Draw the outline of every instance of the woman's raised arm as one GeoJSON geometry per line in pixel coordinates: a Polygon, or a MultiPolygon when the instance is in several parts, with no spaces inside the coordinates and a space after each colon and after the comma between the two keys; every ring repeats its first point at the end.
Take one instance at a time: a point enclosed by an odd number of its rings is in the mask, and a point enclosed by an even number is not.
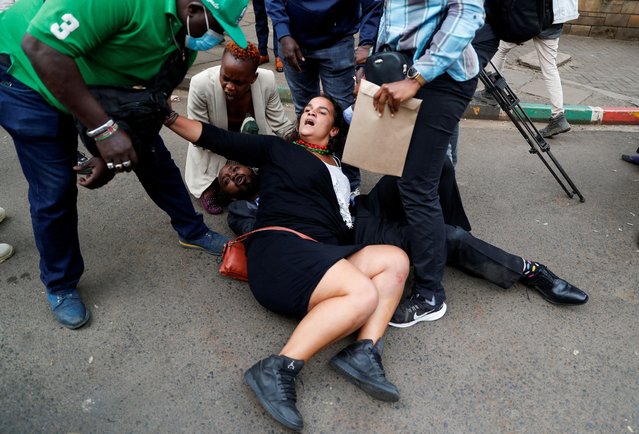
{"type": "Polygon", "coordinates": [[[270,159],[270,150],[272,146],[281,146],[282,139],[274,136],[243,134],[232,132],[198,121],[189,119],[172,112],[165,121],[165,125],[177,134],[195,145],[208,149],[229,159],[234,160],[253,167],[259,167],[270,159]]]}
{"type": "Polygon", "coordinates": [[[167,118],[165,125],[177,134],[192,143],[196,142],[201,136],[203,127],[201,122],[189,119],[179,115],[174,110],[167,118]]]}

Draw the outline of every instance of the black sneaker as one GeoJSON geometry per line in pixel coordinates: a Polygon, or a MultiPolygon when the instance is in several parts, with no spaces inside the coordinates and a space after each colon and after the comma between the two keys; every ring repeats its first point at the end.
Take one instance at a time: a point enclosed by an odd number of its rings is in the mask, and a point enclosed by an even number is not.
{"type": "Polygon", "coordinates": [[[376,399],[389,402],[395,402],[399,400],[399,391],[396,386],[391,383],[386,379],[384,369],[381,362],[381,355],[377,345],[373,345],[372,340],[361,340],[353,343],[342,350],[330,360],[330,364],[334,369],[348,380],[376,399]]]}
{"type": "Polygon", "coordinates": [[[550,303],[564,305],[578,305],[585,304],[588,300],[588,295],[583,291],[564,280],[558,277],[548,269],[545,265],[540,264],[538,269],[532,276],[521,276],[520,282],[529,287],[535,289],[550,303]]]}
{"type": "MultiPolygon", "coordinates": [[[[404,328],[409,327],[421,321],[434,321],[440,319],[445,313],[447,308],[444,302],[435,305],[431,304],[422,296],[415,294],[408,298],[401,301],[388,324],[394,327],[404,328]]],[[[434,301],[434,296],[432,300],[434,301]]]]}
{"type": "Polygon", "coordinates": [[[567,132],[571,130],[571,126],[567,121],[564,114],[559,115],[551,118],[548,125],[539,131],[543,138],[549,138],[555,135],[567,132]]]}
{"type": "Polygon", "coordinates": [[[304,361],[292,359],[284,356],[271,355],[271,356],[258,362],[245,373],[245,380],[254,392],[264,409],[276,420],[288,428],[299,431],[303,428],[303,420],[296,406],[295,378],[304,365],[304,361]]]}

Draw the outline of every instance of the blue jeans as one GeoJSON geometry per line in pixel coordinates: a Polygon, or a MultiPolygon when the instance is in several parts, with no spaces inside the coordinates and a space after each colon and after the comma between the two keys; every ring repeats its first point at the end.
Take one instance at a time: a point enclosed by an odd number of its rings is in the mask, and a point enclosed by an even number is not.
{"type": "Polygon", "coordinates": [[[301,115],[304,107],[312,98],[320,95],[320,82],[325,93],[335,98],[343,110],[354,103],[353,91],[354,87],[355,64],[354,55],[354,36],[347,36],[330,47],[315,50],[311,50],[301,47],[306,62],[300,63],[302,71],[298,72],[284,61],[284,72],[291,91],[297,117],[301,115]]]}
{"type": "MultiPolygon", "coordinates": [[[[78,238],[77,196],[76,175],[72,168],[76,164],[77,134],[72,118],[51,106],[37,93],[8,74],[6,66],[0,64],[0,124],[12,137],[23,172],[29,184],[28,196],[35,242],[40,254],[40,267],[41,279],[49,294],[75,289],[84,269],[78,238]]],[[[179,172],[168,151],[158,135],[154,146],[154,157],[141,162],[135,172],[152,200],[170,216],[172,225],[181,237],[186,239],[197,238],[208,230],[201,215],[195,212],[179,172]]]]}

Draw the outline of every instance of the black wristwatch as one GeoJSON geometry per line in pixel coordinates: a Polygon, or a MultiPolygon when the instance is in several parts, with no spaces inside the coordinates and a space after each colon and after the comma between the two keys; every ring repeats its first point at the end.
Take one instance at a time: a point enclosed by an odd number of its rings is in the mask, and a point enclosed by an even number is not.
{"type": "Polygon", "coordinates": [[[408,69],[407,74],[408,78],[416,80],[420,85],[420,86],[424,86],[427,83],[423,76],[420,74],[414,66],[412,66],[408,69]]]}

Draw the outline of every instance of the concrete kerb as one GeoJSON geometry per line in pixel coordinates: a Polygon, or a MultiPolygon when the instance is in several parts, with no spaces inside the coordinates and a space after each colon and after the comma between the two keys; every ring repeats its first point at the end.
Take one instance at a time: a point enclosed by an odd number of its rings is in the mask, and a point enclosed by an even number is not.
{"type": "MultiPolygon", "coordinates": [[[[634,125],[639,125],[639,107],[604,107],[573,105],[566,105],[564,108],[566,117],[569,123],[577,124],[634,125]]],[[[462,117],[469,119],[508,120],[507,114],[499,107],[482,104],[471,103],[462,117]]],[[[545,122],[549,120],[551,116],[551,105],[528,103],[520,103],[521,107],[531,120],[535,122],[545,122]]]]}

